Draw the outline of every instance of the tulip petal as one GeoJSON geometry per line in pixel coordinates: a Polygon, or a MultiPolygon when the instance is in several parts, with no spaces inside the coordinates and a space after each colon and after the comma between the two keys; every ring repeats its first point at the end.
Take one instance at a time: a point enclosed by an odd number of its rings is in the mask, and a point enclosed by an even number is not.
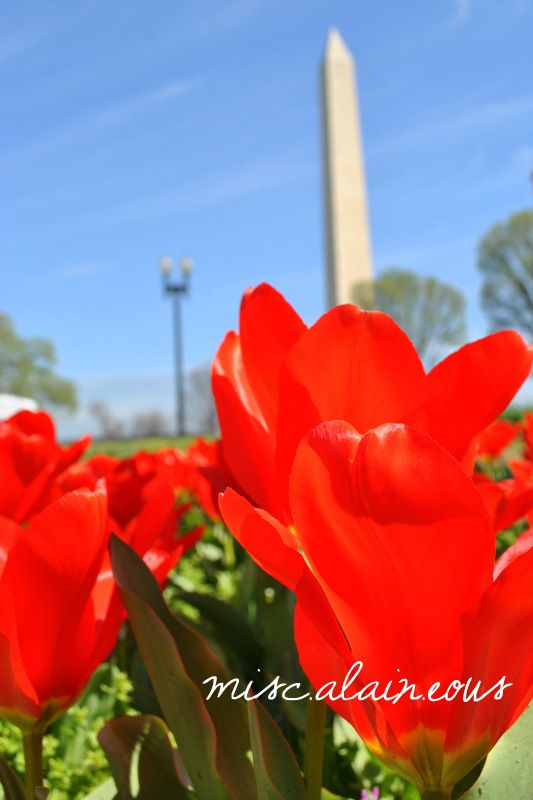
{"type": "MultiPolygon", "coordinates": [[[[332,693],[333,700],[328,699],[328,704],[341,716],[351,722],[350,704],[343,701],[340,694],[344,679],[350,666],[350,652],[345,640],[342,647],[335,647],[331,642],[343,636],[327,601],[312,608],[299,598],[295,608],[294,625],[294,634],[301,666],[316,692],[334,682],[335,687],[332,693]]],[[[356,687],[350,686],[350,693],[356,690],[356,687]]]]}
{"type": "Polygon", "coordinates": [[[476,341],[461,348],[436,365],[428,376],[430,399],[428,406],[430,434],[459,459],[464,458],[472,438],[483,430],[504,411],[530,373],[533,359],[533,349],[527,345],[518,333],[511,331],[502,331],[476,341]]]}
{"type": "Polygon", "coordinates": [[[38,718],[40,714],[40,709],[38,699],[27,673],[21,658],[17,628],[17,623],[15,619],[13,597],[7,586],[2,582],[0,588],[0,715],[18,723],[38,718]]]}
{"type": "Polygon", "coordinates": [[[175,532],[179,512],[175,507],[175,495],[171,485],[166,479],[155,483],[139,513],[128,528],[132,533],[124,538],[138,554],[143,556],[157,538],[165,533],[170,525],[175,532]]]}
{"type": "Polygon", "coordinates": [[[216,520],[220,518],[218,507],[218,495],[231,485],[237,490],[236,480],[231,474],[224,460],[222,444],[220,440],[209,442],[198,438],[187,450],[183,457],[183,464],[186,471],[185,485],[189,486],[192,492],[196,497],[204,510],[212,519],[216,520]]]}
{"type": "MultiPolygon", "coordinates": [[[[364,688],[365,681],[357,675],[358,669],[357,665],[358,657],[352,653],[328,602],[319,585],[308,569],[296,587],[297,599],[294,624],[296,641],[301,665],[315,690],[322,690],[322,697],[327,697],[327,703],[341,716],[351,723],[376,755],[401,772],[400,762],[408,762],[408,756],[388,723],[386,714],[379,705],[370,700],[362,701],[349,699],[364,688]]],[[[406,778],[413,779],[413,774],[403,773],[406,778]]]]}
{"type": "MultiPolygon", "coordinates": [[[[86,660],[84,684],[88,679],[94,668],[107,658],[115,646],[120,628],[127,616],[117,587],[113,577],[109,554],[106,552],[103,564],[94,587],[91,598],[94,611],[95,629],[94,646],[89,656],[86,660]]],[[[84,673],[80,671],[80,677],[84,673]]]]}
{"type": "Polygon", "coordinates": [[[478,441],[479,453],[480,457],[497,458],[507,448],[519,432],[521,426],[506,419],[500,420],[498,419],[492,423],[479,434],[478,441]]]}
{"type": "Polygon", "coordinates": [[[510,527],[533,509],[533,483],[527,483],[523,481],[511,479],[499,481],[494,481],[482,473],[475,473],[474,480],[477,489],[484,501],[492,521],[494,532],[497,533],[510,527]]]}
{"type": "MultiPolygon", "coordinates": [[[[425,692],[434,681],[454,680],[461,665],[461,644],[458,630],[460,617],[474,606],[481,592],[491,584],[494,556],[494,539],[483,503],[464,472],[454,459],[426,435],[399,425],[386,425],[362,437],[344,421],[320,424],[300,445],[295,459],[290,488],[291,508],[302,547],[314,573],[328,599],[356,657],[364,661],[366,680],[386,681],[404,676],[425,692]]],[[[391,724],[397,734],[412,723],[413,702],[405,697],[389,711],[391,724]]],[[[444,722],[448,709],[427,705],[416,713],[431,725],[444,722]]]]}
{"type": "Polygon", "coordinates": [[[425,372],[415,349],[409,339],[390,317],[379,312],[367,312],[349,305],[336,307],[323,316],[303,334],[291,350],[281,372],[279,430],[277,445],[277,465],[287,482],[297,445],[304,435],[323,420],[344,419],[361,432],[385,422],[400,422],[407,418],[412,423],[426,424],[423,408],[426,401],[425,372]]]}
{"type": "Polygon", "coordinates": [[[66,469],[80,458],[91,444],[91,436],[86,435],[62,450],[62,451],[53,474],[58,474],[66,469]]]}
{"type": "Polygon", "coordinates": [[[235,334],[228,334],[219,349],[213,365],[212,384],[222,436],[224,460],[240,486],[259,505],[268,509],[281,519],[285,519],[287,515],[277,488],[277,479],[274,463],[273,445],[263,417],[243,368],[239,340],[235,334]]]}
{"type": "Polygon", "coordinates": [[[277,580],[293,590],[302,574],[305,564],[298,552],[296,542],[289,530],[264,511],[255,508],[246,500],[230,488],[219,497],[219,507],[225,523],[235,537],[259,566],[277,580]]]}
{"type": "Polygon", "coordinates": [[[18,538],[21,532],[21,527],[8,518],[0,517],[0,577],[1,577],[9,552],[12,546],[18,538]]]}
{"type": "Polygon", "coordinates": [[[56,434],[54,422],[51,416],[47,413],[43,411],[35,411],[23,410],[11,416],[7,422],[11,427],[15,428],[28,436],[37,435],[45,439],[54,441],[56,434]]]}
{"type": "Polygon", "coordinates": [[[299,316],[279,292],[267,284],[262,284],[244,293],[240,311],[240,341],[244,368],[254,394],[269,429],[273,429],[277,420],[279,375],[282,364],[292,346],[307,329],[299,316]]]}
{"type": "Polygon", "coordinates": [[[533,597],[531,577],[533,573],[533,548],[530,547],[506,566],[483,598],[477,611],[465,618],[463,625],[463,636],[465,644],[464,665],[464,676],[473,678],[474,684],[481,678],[484,692],[504,678],[510,685],[503,693],[501,699],[494,699],[494,692],[478,703],[454,703],[447,742],[447,749],[453,750],[470,742],[483,741],[487,752],[526,708],[533,696],[533,597]]]}
{"type": "Polygon", "coordinates": [[[28,528],[11,549],[1,580],[12,592],[22,660],[39,698],[43,699],[69,697],[80,689],[80,670],[85,668],[85,661],[93,646],[95,623],[91,595],[107,542],[107,513],[105,493],[101,490],[92,494],[82,490],[64,496],[31,520],[28,528]]]}
{"type": "Polygon", "coordinates": [[[496,563],[494,575],[495,581],[502,572],[520,556],[527,552],[529,549],[533,548],[533,528],[530,528],[522,533],[511,547],[504,551],[496,563]]]}

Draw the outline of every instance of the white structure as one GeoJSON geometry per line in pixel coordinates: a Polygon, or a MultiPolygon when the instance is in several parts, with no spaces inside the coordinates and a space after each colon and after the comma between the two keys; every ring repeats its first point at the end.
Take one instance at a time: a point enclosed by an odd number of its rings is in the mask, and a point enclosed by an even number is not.
{"type": "Polygon", "coordinates": [[[351,291],[355,282],[373,279],[370,238],[368,220],[363,154],[354,60],[338,31],[330,30],[322,65],[322,108],[325,218],[327,259],[327,297],[328,307],[351,301],[351,291]]]}
{"type": "Polygon", "coordinates": [[[22,410],[38,411],[38,404],[32,399],[8,394],[0,394],[0,420],[6,419],[22,410]]]}

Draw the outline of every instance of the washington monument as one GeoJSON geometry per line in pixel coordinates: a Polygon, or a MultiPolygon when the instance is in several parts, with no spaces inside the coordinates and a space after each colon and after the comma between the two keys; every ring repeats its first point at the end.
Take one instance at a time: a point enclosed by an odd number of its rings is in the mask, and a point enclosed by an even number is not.
{"type": "Polygon", "coordinates": [[[354,60],[338,31],[332,29],[329,34],[321,70],[322,88],[323,159],[325,220],[327,263],[327,302],[329,307],[344,303],[351,302],[351,290],[355,282],[372,280],[373,276],[361,134],[354,60]]]}

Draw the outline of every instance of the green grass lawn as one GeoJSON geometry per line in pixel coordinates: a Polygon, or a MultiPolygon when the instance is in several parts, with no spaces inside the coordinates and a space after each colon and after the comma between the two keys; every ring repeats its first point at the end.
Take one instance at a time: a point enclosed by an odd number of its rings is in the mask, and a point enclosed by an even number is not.
{"type": "Polygon", "coordinates": [[[191,436],[156,436],[152,437],[108,440],[94,440],[87,454],[88,456],[103,453],[123,458],[142,450],[147,451],[154,451],[166,447],[172,447],[185,450],[189,444],[193,442],[197,437],[191,436]]]}

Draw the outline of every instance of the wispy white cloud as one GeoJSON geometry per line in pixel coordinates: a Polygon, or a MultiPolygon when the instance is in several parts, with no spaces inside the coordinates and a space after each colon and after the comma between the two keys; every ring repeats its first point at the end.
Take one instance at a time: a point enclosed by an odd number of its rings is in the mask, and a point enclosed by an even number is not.
{"type": "Polygon", "coordinates": [[[198,85],[198,79],[187,79],[172,82],[147,92],[134,95],[106,107],[66,128],[61,134],[61,138],[70,140],[84,138],[105,133],[111,128],[125,123],[155,106],[161,104],[188,93],[198,85]]]}
{"type": "Polygon", "coordinates": [[[265,0],[227,0],[223,3],[201,2],[197,0],[196,4],[190,7],[196,11],[184,25],[188,40],[193,39],[209,38],[244,24],[266,5],[265,0]],[[198,13],[202,7],[205,13],[198,13]]]}
{"type": "MultiPolygon", "coordinates": [[[[464,26],[470,22],[474,15],[477,6],[480,12],[487,10],[490,0],[456,0],[452,0],[452,12],[446,27],[451,31],[464,26]]],[[[511,23],[513,25],[522,18],[524,14],[528,13],[532,5],[532,0],[507,0],[503,3],[499,0],[495,0],[492,4],[493,8],[502,16],[502,23],[505,24],[511,23]]]]}
{"type": "MultiPolygon", "coordinates": [[[[455,218],[454,225],[464,228],[460,219],[468,219],[472,209],[489,204],[501,196],[514,196],[518,204],[529,201],[531,193],[529,176],[533,167],[533,149],[527,143],[517,147],[500,160],[496,160],[482,151],[475,153],[471,161],[461,161],[439,175],[439,179],[428,181],[425,171],[418,172],[415,168],[411,173],[409,181],[391,178],[388,187],[388,205],[381,204],[381,213],[395,216],[405,214],[404,219],[412,221],[422,216],[426,221],[431,220],[430,227],[434,235],[440,235],[445,250],[466,244],[471,233],[475,244],[480,234],[479,229],[475,229],[463,240],[450,239],[447,228],[450,224],[450,218],[455,218]],[[398,199],[401,195],[401,206],[398,199]]],[[[378,263],[423,263],[424,253],[418,251],[418,241],[414,247],[412,243],[395,252],[388,249],[380,257],[378,263]]]]}
{"type": "Polygon", "coordinates": [[[48,273],[49,278],[55,281],[61,282],[66,281],[74,281],[86,278],[98,274],[112,270],[114,266],[111,262],[105,261],[94,261],[68,265],[57,268],[48,273]]]}
{"type": "Polygon", "coordinates": [[[78,142],[108,134],[110,130],[125,124],[158,106],[169,102],[194,90],[200,83],[199,76],[173,81],[146,92],[135,94],[117,101],[69,123],[40,139],[36,140],[14,152],[6,154],[5,159],[9,165],[39,157],[50,152],[78,142]]]}
{"type": "MultiPolygon", "coordinates": [[[[312,182],[311,191],[315,190],[318,181],[319,163],[314,153],[305,152],[305,147],[270,155],[258,160],[215,171],[205,171],[193,180],[163,184],[157,191],[130,191],[115,201],[110,200],[103,209],[101,204],[94,205],[93,200],[80,211],[78,206],[68,218],[69,234],[74,235],[95,231],[102,231],[154,219],[162,219],[194,211],[201,211],[239,202],[247,198],[259,198],[307,182],[312,182]]],[[[67,201],[69,194],[56,196],[56,201],[60,204],[67,201]]],[[[68,280],[62,268],[61,275],[57,280],[68,280]]],[[[38,206],[45,202],[45,198],[39,198],[38,206]]],[[[95,264],[95,271],[105,268],[95,264]]],[[[73,271],[78,269],[74,264],[73,271]]]]}
{"type": "Polygon", "coordinates": [[[315,159],[301,157],[301,153],[293,152],[274,156],[230,170],[226,169],[214,174],[200,176],[192,183],[177,185],[169,190],[163,190],[151,195],[144,194],[129,201],[123,201],[115,211],[110,210],[106,211],[106,220],[115,223],[137,220],[162,217],[166,215],[211,207],[242,198],[259,194],[306,179],[317,171],[318,166],[315,159]]]}
{"type": "Polygon", "coordinates": [[[451,23],[453,27],[459,27],[467,23],[472,13],[473,0],[454,0],[454,10],[451,23]]]}
{"type": "Polygon", "coordinates": [[[369,157],[389,155],[400,151],[414,148],[422,145],[469,134],[477,130],[490,129],[524,117],[530,118],[533,111],[533,95],[490,101],[478,105],[437,119],[422,121],[416,126],[400,132],[396,135],[380,143],[373,145],[368,148],[369,157]]]}

